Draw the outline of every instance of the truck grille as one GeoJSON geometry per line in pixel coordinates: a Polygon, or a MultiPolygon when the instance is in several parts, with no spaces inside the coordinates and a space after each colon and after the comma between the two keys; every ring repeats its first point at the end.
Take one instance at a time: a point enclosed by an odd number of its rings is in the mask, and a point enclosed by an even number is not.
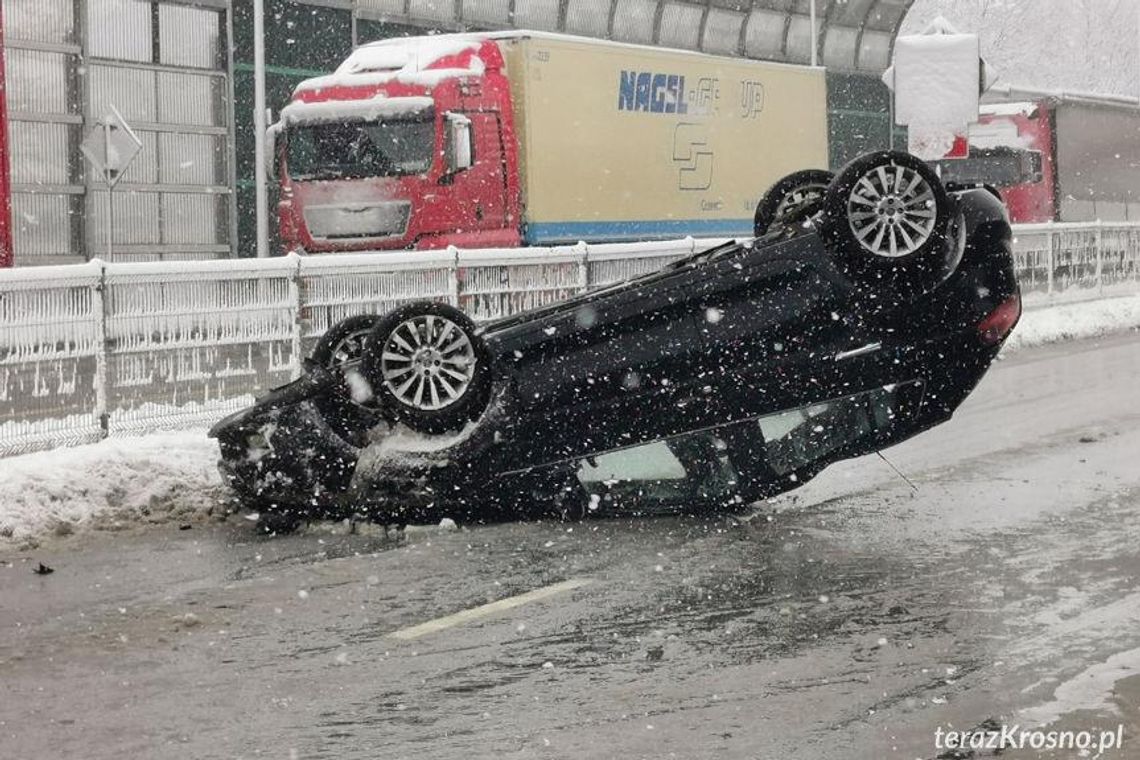
{"type": "Polygon", "coordinates": [[[305,222],[312,238],[322,240],[336,240],[396,237],[405,235],[407,229],[411,205],[409,201],[388,201],[386,202],[357,203],[306,207],[304,211],[305,222]]]}

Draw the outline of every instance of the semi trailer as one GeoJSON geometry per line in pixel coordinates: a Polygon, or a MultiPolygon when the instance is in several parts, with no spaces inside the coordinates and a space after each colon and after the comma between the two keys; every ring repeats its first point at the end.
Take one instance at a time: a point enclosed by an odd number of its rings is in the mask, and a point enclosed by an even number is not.
{"type": "Polygon", "coordinates": [[[757,202],[767,187],[796,168],[829,164],[825,70],[543,33],[514,31],[389,39],[357,48],[333,74],[302,81],[270,131],[279,195],[280,238],[286,251],[320,252],[457,247],[480,248],[665,239],[686,236],[748,236],[757,202]]]}

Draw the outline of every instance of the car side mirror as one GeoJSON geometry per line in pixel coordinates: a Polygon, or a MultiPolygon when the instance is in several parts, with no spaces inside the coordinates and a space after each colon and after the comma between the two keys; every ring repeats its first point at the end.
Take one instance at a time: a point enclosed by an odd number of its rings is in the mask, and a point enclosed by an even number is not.
{"type": "Polygon", "coordinates": [[[445,116],[445,156],[446,174],[451,175],[471,167],[473,163],[473,154],[471,124],[471,120],[462,114],[448,113],[445,116]]]}

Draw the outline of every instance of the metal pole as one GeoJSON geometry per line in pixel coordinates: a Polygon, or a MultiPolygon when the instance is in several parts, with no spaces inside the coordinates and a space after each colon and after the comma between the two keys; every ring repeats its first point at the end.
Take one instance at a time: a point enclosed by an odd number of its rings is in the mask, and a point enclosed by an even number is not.
{"type": "Polygon", "coordinates": [[[293,251],[289,256],[292,261],[289,277],[288,289],[293,315],[291,323],[291,346],[289,363],[291,374],[291,379],[295,380],[301,377],[303,369],[303,360],[304,300],[301,267],[301,258],[293,251]]]}
{"type": "Polygon", "coordinates": [[[892,151],[895,150],[895,96],[893,86],[889,94],[888,103],[888,149],[892,151]]]}
{"type": "Polygon", "coordinates": [[[255,160],[254,164],[255,182],[257,244],[257,257],[264,258],[269,256],[268,233],[268,204],[265,172],[266,158],[266,106],[265,83],[264,16],[264,0],[253,0],[254,52],[254,110],[253,119],[255,143],[255,160]]]}
{"type": "MultiPolygon", "coordinates": [[[[107,189],[106,212],[106,240],[105,261],[111,262],[113,257],[113,234],[114,230],[113,197],[114,179],[112,175],[112,169],[108,166],[104,171],[107,189]]],[[[112,153],[111,140],[112,127],[109,121],[104,124],[105,146],[105,155],[109,161],[112,153]]]]}
{"type": "Polygon", "coordinates": [[[1048,234],[1049,243],[1047,259],[1047,293],[1051,296],[1054,291],[1054,272],[1056,256],[1055,250],[1058,244],[1057,240],[1058,234],[1051,230],[1048,234]]]}
{"type": "Polygon", "coordinates": [[[1103,221],[1098,219],[1096,223],[1095,241],[1096,259],[1095,275],[1098,294],[1103,294],[1103,261],[1104,257],[1103,246],[1103,221]]]}
{"type": "Polygon", "coordinates": [[[114,220],[113,197],[113,185],[108,182],[107,191],[107,224],[106,247],[106,259],[108,262],[113,260],[113,240],[114,220]]]}
{"type": "MultiPolygon", "coordinates": [[[[9,135],[7,112],[7,94],[4,61],[0,55],[0,268],[14,266],[13,233],[11,214],[11,191],[9,135]]],[[[3,50],[4,26],[3,9],[0,7],[0,50],[3,50]]]]}
{"type": "Polygon", "coordinates": [[[818,33],[816,15],[816,0],[810,0],[810,15],[811,37],[811,66],[815,67],[817,64],[818,39],[817,37],[818,33]]]}
{"type": "Polygon", "coordinates": [[[462,285],[459,272],[459,250],[453,245],[449,245],[447,250],[451,258],[449,266],[449,300],[452,305],[458,308],[460,303],[462,285]]]}
{"type": "Polygon", "coordinates": [[[98,437],[103,440],[109,436],[108,386],[108,350],[109,346],[107,324],[106,262],[99,264],[99,276],[92,292],[92,310],[98,324],[98,349],[95,356],[95,407],[94,411],[99,427],[98,437]]]}

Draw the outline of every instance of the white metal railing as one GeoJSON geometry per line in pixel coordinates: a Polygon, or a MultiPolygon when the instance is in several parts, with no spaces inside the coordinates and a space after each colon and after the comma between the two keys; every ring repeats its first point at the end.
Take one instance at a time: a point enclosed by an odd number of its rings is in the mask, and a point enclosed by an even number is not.
{"type": "Polygon", "coordinates": [[[649,272],[672,260],[722,241],[688,239],[648,244],[579,245],[570,247],[465,251],[456,250],[210,261],[105,264],[97,261],[82,265],[0,270],[0,456],[142,432],[205,425],[249,403],[253,395],[299,374],[301,358],[330,326],[350,315],[383,312],[414,299],[439,299],[454,303],[477,319],[487,319],[555,302],[575,293],[649,272]]]}
{"type": "MultiPolygon", "coordinates": [[[[401,303],[426,298],[450,301],[480,320],[548,304],[587,289],[631,278],[719,241],[686,239],[671,242],[471,251],[456,250],[187,262],[89,264],[0,271],[0,456],[154,430],[201,427],[249,403],[255,394],[298,375],[301,358],[331,325],[353,314],[386,311],[401,303]]],[[[1016,265],[1027,296],[1044,298],[1099,293],[1107,288],[1139,287],[1140,224],[1022,225],[1016,229],[1016,265]]]]}
{"type": "Polygon", "coordinates": [[[1140,223],[1089,222],[1085,223],[1052,223],[1015,225],[1014,255],[1016,268],[1023,292],[1030,296],[1056,296],[1063,293],[1066,297],[1094,296],[1117,290],[1136,287],[1140,265],[1140,223]]]}

